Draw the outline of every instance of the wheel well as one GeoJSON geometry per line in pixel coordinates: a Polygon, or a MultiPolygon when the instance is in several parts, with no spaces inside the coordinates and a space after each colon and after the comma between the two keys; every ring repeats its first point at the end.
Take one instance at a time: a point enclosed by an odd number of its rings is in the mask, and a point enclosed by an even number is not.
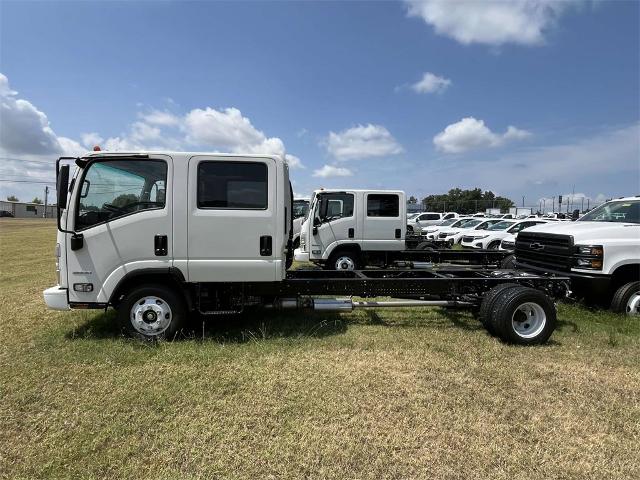
{"type": "Polygon", "coordinates": [[[329,256],[330,257],[342,252],[347,252],[354,253],[360,255],[361,253],[361,249],[360,245],[356,244],[342,244],[335,247],[329,256]]]}
{"type": "Polygon", "coordinates": [[[117,308],[122,299],[132,288],[140,285],[149,284],[162,285],[173,289],[183,295],[189,309],[191,309],[193,303],[185,284],[181,272],[177,273],[163,269],[163,271],[157,272],[150,271],[132,272],[120,281],[114,290],[109,300],[109,304],[117,308]]]}
{"type": "Polygon", "coordinates": [[[629,264],[618,267],[613,273],[612,276],[612,285],[614,289],[616,289],[626,283],[640,279],[640,264],[629,264]]]}

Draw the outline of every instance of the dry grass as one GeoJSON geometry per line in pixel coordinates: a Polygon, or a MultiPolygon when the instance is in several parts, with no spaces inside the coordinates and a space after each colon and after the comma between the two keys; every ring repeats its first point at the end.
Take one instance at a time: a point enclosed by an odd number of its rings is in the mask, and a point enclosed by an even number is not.
{"type": "Polygon", "coordinates": [[[45,311],[40,291],[53,283],[53,249],[55,229],[51,222],[8,220],[0,222],[2,296],[0,342],[0,475],[9,478],[418,478],[443,479],[640,478],[640,322],[564,304],[560,309],[561,325],[549,346],[534,348],[507,347],[485,333],[470,316],[426,309],[361,312],[340,316],[309,314],[281,315],[258,313],[208,324],[203,339],[200,324],[194,321],[195,338],[151,346],[119,337],[112,327],[113,314],[96,311],[63,313],[45,311]]]}

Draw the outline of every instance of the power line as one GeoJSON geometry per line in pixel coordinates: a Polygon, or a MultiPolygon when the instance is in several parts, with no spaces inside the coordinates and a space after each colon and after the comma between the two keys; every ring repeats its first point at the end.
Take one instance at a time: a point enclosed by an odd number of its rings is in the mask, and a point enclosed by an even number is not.
{"type": "Polygon", "coordinates": [[[40,160],[34,160],[23,158],[10,157],[6,157],[0,156],[0,160],[18,161],[22,162],[39,163],[55,166],[55,160],[50,161],[40,160]]]}
{"type": "Polygon", "coordinates": [[[51,184],[55,186],[56,182],[48,181],[40,181],[22,180],[2,179],[0,179],[0,183],[18,183],[39,184],[51,184]]]}

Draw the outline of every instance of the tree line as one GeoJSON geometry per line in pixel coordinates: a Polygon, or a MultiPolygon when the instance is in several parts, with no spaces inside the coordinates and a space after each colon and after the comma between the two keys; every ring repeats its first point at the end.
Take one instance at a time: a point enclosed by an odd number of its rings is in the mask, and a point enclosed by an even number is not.
{"type": "MultiPolygon", "coordinates": [[[[508,198],[496,195],[491,191],[484,191],[480,188],[476,188],[469,190],[465,190],[458,188],[453,188],[445,194],[428,195],[422,199],[421,204],[425,211],[454,211],[463,214],[470,214],[482,211],[488,208],[500,208],[504,213],[511,207],[515,205],[513,201],[508,198]]],[[[409,199],[409,203],[418,204],[418,199],[412,195],[409,199]]]]}

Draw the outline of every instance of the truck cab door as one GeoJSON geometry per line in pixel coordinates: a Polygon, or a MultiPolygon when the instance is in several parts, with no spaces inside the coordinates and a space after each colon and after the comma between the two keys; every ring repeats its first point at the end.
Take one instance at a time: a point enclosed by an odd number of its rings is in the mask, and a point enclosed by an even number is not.
{"type": "Polygon", "coordinates": [[[312,231],[311,251],[311,258],[327,258],[336,243],[344,243],[357,240],[358,236],[354,214],[354,194],[347,192],[331,192],[317,195],[316,207],[313,213],[313,219],[315,227],[312,231]]]}
{"type": "MultiPolygon", "coordinates": [[[[273,281],[281,278],[283,257],[278,245],[283,236],[285,198],[277,198],[277,166],[274,158],[262,157],[230,157],[210,155],[199,155],[190,158],[188,169],[187,207],[188,229],[187,235],[188,277],[189,282],[236,282],[273,281]]],[[[290,196],[287,184],[286,191],[280,194],[290,196]]]]}
{"type": "Polygon", "coordinates": [[[91,160],[76,178],[70,211],[67,223],[73,225],[75,239],[68,235],[66,239],[66,254],[69,301],[80,303],[107,303],[118,282],[129,272],[139,269],[165,269],[172,266],[173,258],[172,215],[172,196],[165,193],[172,191],[172,158],[165,155],[155,155],[151,158],[104,157],[91,160]]]}

